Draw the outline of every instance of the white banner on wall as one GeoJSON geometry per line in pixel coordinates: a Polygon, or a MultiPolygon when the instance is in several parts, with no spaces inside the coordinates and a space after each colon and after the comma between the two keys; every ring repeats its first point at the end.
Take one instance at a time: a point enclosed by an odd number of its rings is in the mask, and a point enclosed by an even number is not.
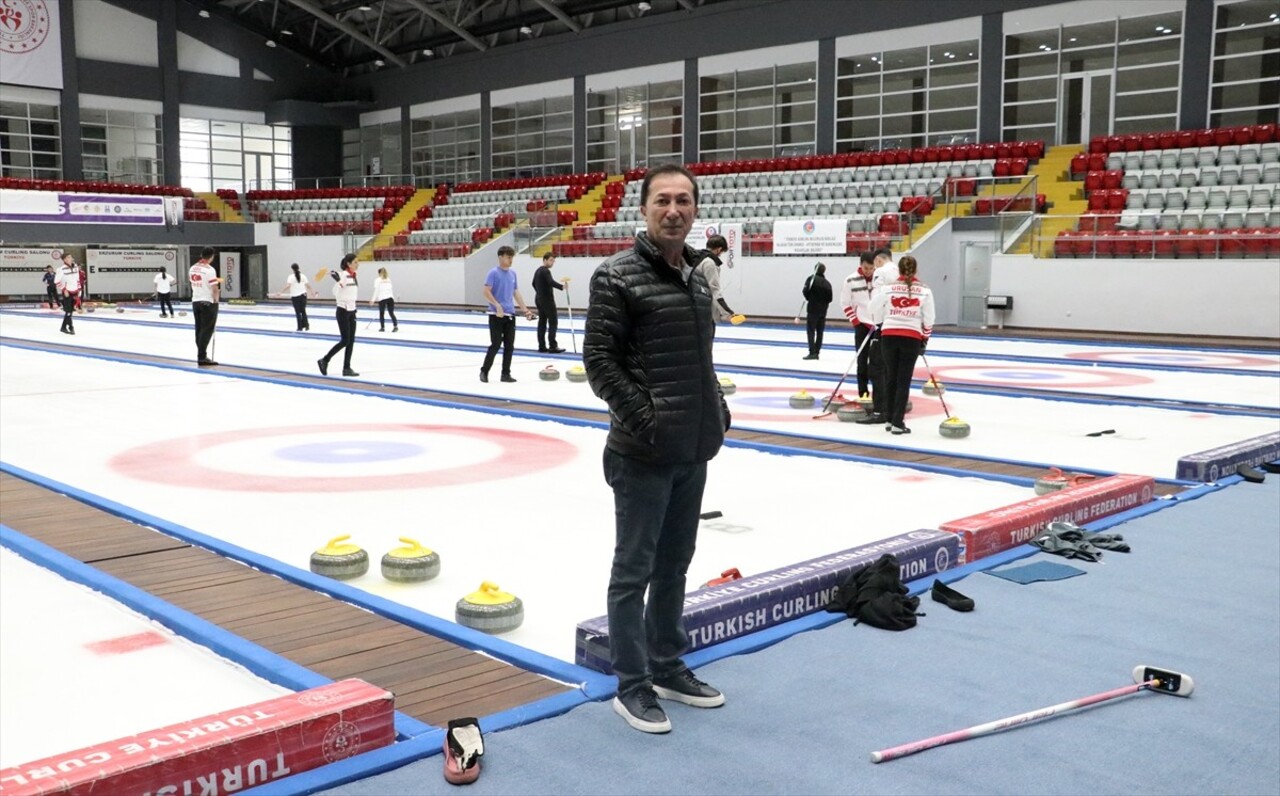
{"type": "Polygon", "coordinates": [[[846,250],[846,242],[847,218],[812,218],[808,219],[776,219],[773,226],[773,252],[778,255],[789,254],[844,254],[846,250]]]}
{"type": "Polygon", "coordinates": [[[240,272],[240,252],[220,252],[219,257],[219,274],[223,280],[220,293],[222,298],[237,298],[241,297],[240,272]]]}
{"type": "Polygon", "coordinates": [[[88,223],[165,225],[165,197],[105,194],[61,193],[46,191],[3,189],[0,193],[0,221],[28,223],[88,223]]]}
{"type": "Polygon", "coordinates": [[[169,275],[183,278],[177,272],[177,249],[101,249],[89,248],[86,255],[86,266],[94,295],[100,297],[116,294],[150,294],[155,290],[154,276],[163,268],[169,275]]]}
{"type": "Polygon", "coordinates": [[[6,0],[0,3],[0,73],[5,83],[59,89],[63,88],[59,0],[6,0]]]}
{"type": "Polygon", "coordinates": [[[62,250],[54,248],[0,248],[0,295],[10,296],[29,295],[43,295],[45,291],[42,275],[46,266],[51,265],[56,269],[61,265],[62,250]]]}

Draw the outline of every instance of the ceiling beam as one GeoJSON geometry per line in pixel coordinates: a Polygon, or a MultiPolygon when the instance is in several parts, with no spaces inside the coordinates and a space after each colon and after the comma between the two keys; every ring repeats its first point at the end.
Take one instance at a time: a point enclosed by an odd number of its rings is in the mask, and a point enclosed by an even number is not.
{"type": "Polygon", "coordinates": [[[480,51],[487,51],[488,46],[465,29],[457,25],[445,16],[429,6],[421,0],[407,0],[408,4],[451,31],[480,51]]]}
{"type": "Polygon", "coordinates": [[[408,66],[407,62],[390,50],[377,43],[346,23],[335,18],[306,0],[286,0],[291,4],[311,14],[322,21],[378,53],[392,63],[403,68],[408,66]]]}
{"type": "Polygon", "coordinates": [[[582,26],[567,15],[557,6],[549,0],[533,0],[536,4],[543,8],[576,33],[582,31],[582,26]]]}
{"type": "Polygon", "coordinates": [[[695,6],[693,4],[690,0],[677,0],[677,3],[686,9],[691,11],[695,10],[695,6]]]}

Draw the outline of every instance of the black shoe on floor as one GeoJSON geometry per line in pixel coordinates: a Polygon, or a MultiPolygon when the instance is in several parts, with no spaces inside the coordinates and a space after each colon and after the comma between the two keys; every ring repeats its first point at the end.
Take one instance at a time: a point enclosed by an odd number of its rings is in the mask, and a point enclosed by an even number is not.
{"type": "Polygon", "coordinates": [[[566,351],[561,347],[552,347],[547,350],[548,353],[558,354],[559,353],[563,353],[566,351]]]}
{"type": "Polygon", "coordinates": [[[654,678],[654,690],[659,698],[680,702],[694,707],[705,708],[719,707],[725,703],[725,697],[720,691],[700,680],[690,670],[686,669],[679,673],[659,678],[654,678]]]}
{"type": "Polygon", "coordinates": [[[517,381],[517,380],[509,374],[503,374],[501,377],[501,382],[509,383],[513,383],[517,381]]]}
{"type": "Polygon", "coordinates": [[[488,383],[489,380],[488,373],[484,371],[480,371],[480,381],[483,383],[488,383]]]}
{"type": "Polygon", "coordinates": [[[394,333],[398,332],[398,325],[394,326],[393,327],[392,332],[394,333]]]}
{"type": "Polygon", "coordinates": [[[816,354],[810,354],[802,358],[804,360],[819,360],[819,356],[816,354]]]}
{"type": "Polygon", "coordinates": [[[349,368],[344,368],[342,375],[345,377],[358,377],[360,374],[349,368]]]}
{"type": "Polygon", "coordinates": [[[943,584],[940,580],[935,579],[931,591],[933,601],[941,603],[954,610],[962,612],[968,612],[974,610],[975,604],[972,599],[943,584]]]}
{"type": "Polygon", "coordinates": [[[317,365],[322,375],[327,376],[327,372],[328,360],[323,358],[317,360],[317,365]]]}
{"type": "Polygon", "coordinates": [[[911,430],[904,425],[899,425],[895,426],[891,426],[890,433],[894,435],[899,435],[910,434],[911,430]]]}
{"type": "Polygon", "coordinates": [[[386,332],[385,327],[381,327],[379,330],[379,332],[386,332]]]}
{"type": "Polygon", "coordinates": [[[861,424],[868,425],[885,423],[885,419],[883,415],[874,413],[870,413],[854,420],[855,424],[861,424]]]}
{"type": "Polygon", "coordinates": [[[619,715],[633,728],[642,732],[659,734],[671,731],[671,724],[664,711],[658,703],[654,689],[642,687],[624,696],[614,697],[613,704],[614,711],[619,715]]]}
{"type": "Polygon", "coordinates": [[[73,327],[68,329],[68,334],[73,335],[77,334],[76,333],[73,327]]]}
{"type": "Polygon", "coordinates": [[[544,347],[539,347],[538,349],[538,353],[548,353],[549,351],[550,350],[544,347]]]}
{"type": "Polygon", "coordinates": [[[219,365],[216,361],[210,359],[203,360],[198,360],[198,367],[211,367],[219,365]]]}

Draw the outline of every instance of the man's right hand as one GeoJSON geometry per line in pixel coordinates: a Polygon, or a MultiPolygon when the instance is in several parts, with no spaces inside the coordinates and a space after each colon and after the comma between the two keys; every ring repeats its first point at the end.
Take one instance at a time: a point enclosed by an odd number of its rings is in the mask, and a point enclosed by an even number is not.
{"type": "Polygon", "coordinates": [[[497,318],[505,318],[505,311],[501,306],[497,306],[495,314],[497,318]]]}

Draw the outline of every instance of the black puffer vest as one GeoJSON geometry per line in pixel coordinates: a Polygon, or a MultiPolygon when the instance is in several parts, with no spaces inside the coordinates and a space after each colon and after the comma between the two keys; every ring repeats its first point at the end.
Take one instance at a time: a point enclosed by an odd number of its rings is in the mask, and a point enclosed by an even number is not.
{"type": "MultiPolygon", "coordinates": [[[[705,280],[694,270],[687,284],[642,232],[637,236],[634,248],[614,255],[597,268],[592,277],[582,356],[592,390],[610,407],[611,424],[607,446],[616,453],[654,463],[687,463],[711,460],[721,447],[730,417],[712,365],[712,300],[705,280]]],[[[683,257],[690,268],[697,263],[695,251],[686,246],[683,257]]]]}

